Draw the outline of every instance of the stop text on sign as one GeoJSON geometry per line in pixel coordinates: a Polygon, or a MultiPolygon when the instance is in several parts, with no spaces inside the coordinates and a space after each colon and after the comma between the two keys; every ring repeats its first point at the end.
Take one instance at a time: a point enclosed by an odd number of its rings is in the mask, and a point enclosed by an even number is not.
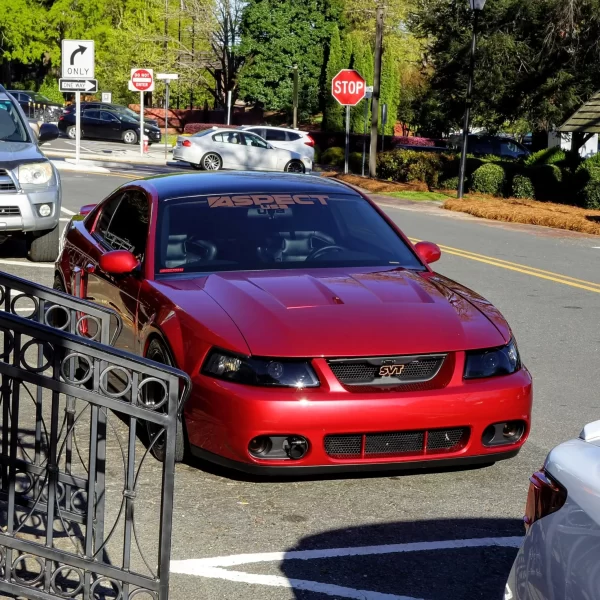
{"type": "Polygon", "coordinates": [[[359,103],[365,97],[366,89],[366,81],[356,70],[350,69],[342,69],[332,80],[332,95],[341,105],[348,106],[353,106],[359,103]]]}

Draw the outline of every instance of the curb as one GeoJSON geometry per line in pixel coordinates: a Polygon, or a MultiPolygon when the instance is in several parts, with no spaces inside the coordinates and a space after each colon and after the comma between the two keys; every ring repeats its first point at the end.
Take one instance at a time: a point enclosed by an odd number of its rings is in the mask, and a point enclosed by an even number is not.
{"type": "Polygon", "coordinates": [[[62,161],[56,160],[51,161],[59,171],[82,171],[86,172],[109,173],[109,169],[102,166],[98,166],[94,164],[94,161],[80,160],[79,164],[75,164],[73,159],[67,159],[62,161]]]}

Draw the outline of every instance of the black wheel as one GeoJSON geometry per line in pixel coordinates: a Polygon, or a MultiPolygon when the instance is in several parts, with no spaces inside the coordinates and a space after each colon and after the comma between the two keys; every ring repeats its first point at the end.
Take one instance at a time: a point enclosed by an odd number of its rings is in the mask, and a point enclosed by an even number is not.
{"type": "Polygon", "coordinates": [[[53,262],[58,258],[59,250],[59,229],[58,226],[53,229],[48,231],[42,232],[27,233],[26,238],[27,251],[29,259],[35,262],[53,262]]]}
{"type": "Polygon", "coordinates": [[[76,127],[74,126],[69,126],[66,131],[67,135],[70,139],[75,140],[76,138],[76,127]]]}
{"type": "Polygon", "coordinates": [[[285,166],[285,172],[292,173],[297,173],[301,174],[305,173],[305,168],[302,162],[298,160],[292,160],[285,166]]]}
{"type": "MultiPolygon", "coordinates": [[[[160,434],[162,429],[160,426],[147,422],[146,426],[148,438],[148,442],[151,446],[151,452],[154,457],[161,462],[164,462],[166,449],[165,444],[165,435],[160,434]]],[[[162,364],[173,366],[173,361],[169,351],[159,339],[153,338],[149,345],[146,354],[146,358],[162,364]]],[[[178,421],[175,449],[175,462],[180,462],[184,459],[186,452],[186,440],[183,420],[178,421]]],[[[162,386],[151,383],[145,386],[144,397],[144,401],[151,404],[156,397],[156,403],[161,402],[164,395],[164,390],[162,386]]],[[[159,410],[165,410],[167,405],[163,405],[159,410]]]]}
{"type": "Polygon", "coordinates": [[[124,143],[131,145],[136,144],[138,141],[138,137],[137,133],[133,130],[128,130],[123,133],[122,138],[124,143]]]}
{"type": "Polygon", "coordinates": [[[200,165],[203,170],[207,170],[212,171],[220,170],[222,166],[222,158],[217,154],[212,152],[206,154],[202,159],[200,165]]]}

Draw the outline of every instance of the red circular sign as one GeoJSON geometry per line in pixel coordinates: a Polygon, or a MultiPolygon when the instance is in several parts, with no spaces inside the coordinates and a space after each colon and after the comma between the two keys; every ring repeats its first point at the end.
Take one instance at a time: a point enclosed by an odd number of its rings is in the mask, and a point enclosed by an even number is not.
{"type": "Polygon", "coordinates": [[[153,83],[153,78],[152,74],[148,71],[144,69],[139,69],[132,73],[131,79],[133,87],[140,91],[145,91],[151,87],[153,83]]]}
{"type": "Polygon", "coordinates": [[[353,106],[357,104],[364,98],[366,90],[366,81],[356,70],[348,69],[343,69],[332,79],[332,95],[340,104],[346,106],[348,105],[353,106]]]}

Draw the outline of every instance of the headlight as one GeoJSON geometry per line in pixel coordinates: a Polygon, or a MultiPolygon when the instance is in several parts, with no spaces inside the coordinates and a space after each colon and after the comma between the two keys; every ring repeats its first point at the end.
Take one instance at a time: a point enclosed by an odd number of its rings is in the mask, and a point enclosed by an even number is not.
{"type": "Polygon", "coordinates": [[[469,379],[484,378],[514,373],[521,368],[521,363],[518,349],[513,339],[509,344],[503,347],[484,350],[467,352],[464,373],[464,378],[469,379]]]}
{"type": "Polygon", "coordinates": [[[31,163],[19,165],[18,170],[18,179],[21,184],[30,185],[30,184],[39,185],[46,184],[53,179],[53,170],[50,162],[31,163]]]}
{"type": "Polygon", "coordinates": [[[279,359],[257,358],[238,356],[219,351],[213,351],[209,356],[202,369],[202,373],[213,377],[247,385],[289,387],[300,389],[311,387],[318,387],[320,383],[310,364],[306,361],[296,361],[279,359]]]}

